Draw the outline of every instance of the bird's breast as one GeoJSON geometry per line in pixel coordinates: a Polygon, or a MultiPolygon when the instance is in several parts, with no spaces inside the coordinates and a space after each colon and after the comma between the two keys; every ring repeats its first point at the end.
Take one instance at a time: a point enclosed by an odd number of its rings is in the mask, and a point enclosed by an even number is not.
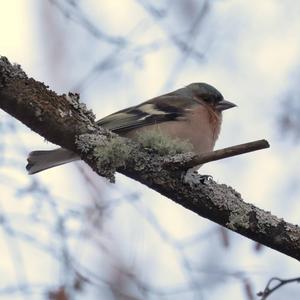
{"type": "Polygon", "coordinates": [[[149,125],[138,129],[132,130],[126,134],[126,136],[134,139],[137,133],[146,130],[158,130],[163,133],[172,138],[177,138],[181,140],[188,141],[193,145],[193,149],[195,153],[199,154],[200,153],[212,151],[219,134],[221,125],[221,114],[216,113],[213,111],[211,111],[201,104],[200,106],[193,110],[188,113],[184,119],[180,120],[163,122],[158,124],[149,125]]]}

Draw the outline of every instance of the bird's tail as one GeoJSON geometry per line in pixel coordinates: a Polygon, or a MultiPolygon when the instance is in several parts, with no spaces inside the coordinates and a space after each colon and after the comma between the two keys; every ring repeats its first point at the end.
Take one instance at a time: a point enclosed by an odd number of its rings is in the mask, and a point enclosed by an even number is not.
{"type": "Polygon", "coordinates": [[[68,150],[62,148],[58,148],[58,149],[47,151],[34,151],[30,153],[29,152],[28,160],[27,158],[28,163],[26,167],[27,170],[30,175],[50,168],[64,164],[70,162],[80,159],[80,157],[76,154],[68,150]]]}

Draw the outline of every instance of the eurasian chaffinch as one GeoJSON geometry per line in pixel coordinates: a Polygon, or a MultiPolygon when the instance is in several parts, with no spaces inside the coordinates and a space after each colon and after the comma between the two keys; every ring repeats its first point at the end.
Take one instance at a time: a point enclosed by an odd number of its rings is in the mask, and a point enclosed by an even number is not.
{"type": "MultiPolygon", "coordinates": [[[[149,100],[138,105],[127,108],[100,119],[97,123],[102,126],[122,136],[135,139],[139,133],[145,130],[157,130],[169,137],[188,141],[192,145],[194,153],[199,154],[205,152],[212,151],[219,135],[222,121],[222,111],[236,106],[236,105],[224,99],[221,93],[212,86],[205,83],[193,83],[185,87],[172,92],[149,100]]],[[[66,149],[60,148],[55,150],[45,151],[34,151],[29,154],[27,169],[29,174],[33,174],[56,166],[80,159],[78,155],[66,149]]]]}

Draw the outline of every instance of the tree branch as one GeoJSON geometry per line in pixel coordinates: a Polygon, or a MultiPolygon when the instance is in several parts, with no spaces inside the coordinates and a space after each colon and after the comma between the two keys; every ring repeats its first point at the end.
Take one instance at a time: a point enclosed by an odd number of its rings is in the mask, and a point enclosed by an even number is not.
{"type": "Polygon", "coordinates": [[[271,147],[266,140],[258,140],[256,141],[250,142],[237,145],[217,150],[201,154],[202,155],[193,155],[189,157],[185,155],[181,155],[176,158],[172,157],[168,159],[166,159],[165,163],[165,167],[170,166],[174,169],[176,168],[186,169],[209,162],[218,160],[222,159],[255,151],[271,147]]]}
{"type": "MultiPolygon", "coordinates": [[[[98,174],[106,176],[113,180],[113,174],[115,169],[119,172],[136,180],[155,190],[179,204],[201,216],[209,219],[247,237],[296,259],[300,261],[300,231],[298,226],[288,223],[265,211],[243,201],[240,194],[230,187],[208,180],[204,185],[200,176],[195,174],[192,181],[186,182],[182,180],[182,170],[174,169],[165,167],[166,158],[160,156],[132,141],[118,136],[96,125],[93,114],[86,109],[84,105],[79,103],[77,95],[59,96],[47,88],[44,84],[28,78],[18,65],[11,65],[7,59],[3,57],[0,60],[0,108],[1,108],[50,141],[78,153],[98,174]]],[[[181,155],[187,161],[191,154],[181,155]]]]}

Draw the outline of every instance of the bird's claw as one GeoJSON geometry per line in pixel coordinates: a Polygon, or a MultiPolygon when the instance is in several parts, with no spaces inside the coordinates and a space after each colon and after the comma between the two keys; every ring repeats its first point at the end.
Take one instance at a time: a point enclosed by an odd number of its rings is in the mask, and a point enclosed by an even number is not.
{"type": "Polygon", "coordinates": [[[189,169],[187,172],[182,175],[182,179],[185,184],[189,184],[191,186],[198,185],[199,183],[203,184],[207,184],[209,181],[213,179],[214,178],[210,175],[199,175],[197,171],[193,169],[189,169]]]}
{"type": "Polygon", "coordinates": [[[200,179],[198,180],[200,180],[202,184],[206,184],[207,183],[211,180],[213,180],[213,177],[210,175],[200,175],[200,179]]]}

